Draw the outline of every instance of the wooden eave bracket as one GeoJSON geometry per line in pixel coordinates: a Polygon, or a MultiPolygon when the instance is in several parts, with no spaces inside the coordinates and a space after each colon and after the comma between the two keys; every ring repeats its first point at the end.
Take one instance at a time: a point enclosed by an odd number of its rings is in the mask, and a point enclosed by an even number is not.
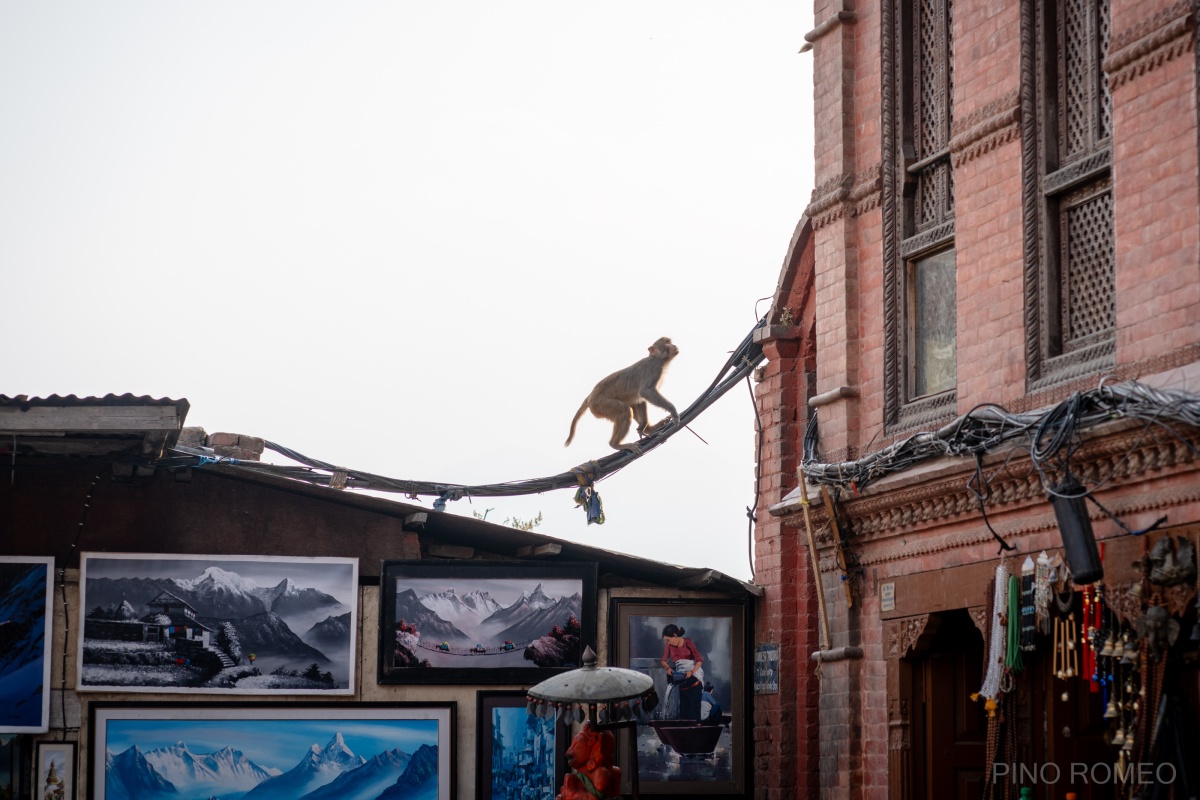
{"type": "Polygon", "coordinates": [[[543,558],[555,556],[561,554],[562,546],[556,543],[547,543],[540,545],[534,545],[524,546],[517,549],[515,555],[519,558],[543,558]]]}

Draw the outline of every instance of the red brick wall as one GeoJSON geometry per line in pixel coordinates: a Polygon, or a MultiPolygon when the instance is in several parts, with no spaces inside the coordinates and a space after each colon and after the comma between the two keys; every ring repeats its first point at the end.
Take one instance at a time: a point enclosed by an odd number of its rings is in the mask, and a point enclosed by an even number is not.
{"type": "MultiPolygon", "coordinates": [[[[756,397],[764,422],[764,506],[776,504],[795,486],[809,380],[818,394],[850,386],[858,395],[819,407],[822,454],[830,461],[879,449],[891,441],[884,433],[882,216],[878,188],[881,160],[881,5],[855,4],[855,21],[832,30],[814,43],[815,181],[812,215],[814,361],[800,357],[800,348],[781,342],[767,348],[769,361],[756,397]]],[[[997,551],[978,514],[970,512],[928,524],[899,526],[858,545],[865,567],[858,604],[848,612],[838,573],[827,566],[824,578],[835,645],[861,644],[865,660],[826,665],[818,681],[808,655],[818,647],[814,585],[799,517],[783,521],[760,510],[756,528],[756,581],[766,588],[756,624],[756,641],[781,644],[780,694],[755,697],[755,779],[758,798],[824,797],[882,800],[888,796],[887,656],[877,595],[878,583],[890,577],[995,561],[997,551]]],[[[1117,376],[1126,378],[1189,364],[1200,347],[1200,170],[1195,47],[1187,17],[1191,3],[1166,0],[1112,0],[1112,42],[1107,61],[1114,101],[1113,174],[1116,224],[1117,376]]],[[[986,402],[1029,408],[1057,403],[1068,389],[1026,395],[1024,251],[1021,170],[1019,3],[956,2],[954,6],[955,70],[954,110],[958,319],[958,412],[986,402]]],[[[1200,518],[1194,472],[1151,471],[1108,486],[1100,499],[1133,526],[1146,526],[1165,512],[1173,525],[1200,518]]],[[[1049,505],[1032,500],[994,509],[992,524],[1027,552],[1060,544],[1049,505]]],[[[1099,538],[1123,536],[1118,526],[1098,513],[1093,521],[1099,538]]],[[[844,6],[832,0],[814,2],[814,21],[823,22],[844,6]]],[[[792,275],[789,294],[775,306],[803,303],[802,281],[792,275]]],[[[876,492],[904,492],[923,485],[918,475],[876,492]]],[[[794,260],[784,269],[801,275],[806,265],[794,260]]]]}
{"type": "Polygon", "coordinates": [[[796,487],[806,416],[806,400],[811,391],[813,354],[812,329],[814,310],[812,239],[807,224],[800,224],[788,258],[791,269],[776,296],[773,323],[787,307],[795,326],[779,329],[784,337],[763,342],[767,360],[754,394],[761,422],[760,499],[755,528],[755,581],[766,589],[756,607],[755,642],[779,644],[779,692],[754,697],[753,761],[755,798],[770,800],[810,796],[816,791],[818,775],[818,686],[807,666],[807,655],[817,647],[812,580],[796,532],[767,511],[796,487]]]}

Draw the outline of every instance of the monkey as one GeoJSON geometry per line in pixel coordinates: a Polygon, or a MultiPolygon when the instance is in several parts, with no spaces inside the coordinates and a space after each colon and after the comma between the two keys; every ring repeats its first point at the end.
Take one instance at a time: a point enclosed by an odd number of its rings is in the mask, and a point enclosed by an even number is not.
{"type": "Polygon", "coordinates": [[[661,337],[648,348],[649,355],[626,368],[617,371],[598,382],[576,413],[571,423],[570,432],[564,446],[569,446],[573,440],[577,422],[586,410],[590,409],[595,417],[613,421],[613,433],[609,443],[614,449],[640,453],[637,443],[621,443],[631,427],[631,418],[637,422],[639,437],[649,436],[673,418],[678,424],[679,416],[675,406],[657,390],[667,366],[680,350],[668,337],[661,337]],[[647,402],[667,411],[669,416],[651,426],[648,421],[647,402]]]}

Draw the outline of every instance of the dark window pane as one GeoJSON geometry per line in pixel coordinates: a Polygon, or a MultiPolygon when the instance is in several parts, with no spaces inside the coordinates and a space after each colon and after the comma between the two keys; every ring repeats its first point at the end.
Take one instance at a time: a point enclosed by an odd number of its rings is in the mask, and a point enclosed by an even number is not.
{"type": "Polygon", "coordinates": [[[912,262],[913,318],[913,376],[912,397],[919,397],[954,389],[956,384],[956,298],[955,249],[950,249],[912,262]]]}

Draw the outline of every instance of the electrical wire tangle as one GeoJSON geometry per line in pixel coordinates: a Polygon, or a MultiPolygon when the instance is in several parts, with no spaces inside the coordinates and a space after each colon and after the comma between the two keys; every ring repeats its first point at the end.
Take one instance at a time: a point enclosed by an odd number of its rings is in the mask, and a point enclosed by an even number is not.
{"type": "MultiPolygon", "coordinates": [[[[804,443],[804,470],[811,482],[859,491],[883,477],[939,457],[972,457],[976,468],[966,487],[978,500],[986,522],[987,479],[983,471],[983,455],[1006,447],[1025,452],[1045,491],[1052,497],[1087,498],[1132,534],[1145,533],[1131,530],[1096,500],[1094,493],[1110,481],[1145,438],[1153,433],[1165,433],[1195,457],[1200,453],[1194,441],[1196,430],[1200,430],[1200,395],[1177,389],[1162,389],[1133,381],[1076,392],[1051,408],[1029,413],[1012,413],[994,403],[981,404],[937,430],[917,433],[853,461],[826,463],[819,460],[816,415],[810,420],[804,443]],[[1086,440],[1084,434],[1123,420],[1142,422],[1142,431],[1134,445],[1122,456],[1109,474],[1089,481],[1084,478],[1085,471],[1077,462],[1086,440]],[[1193,434],[1184,435],[1179,428],[1193,429],[1193,434]]],[[[1003,549],[1012,548],[993,530],[1003,549]]]]}

